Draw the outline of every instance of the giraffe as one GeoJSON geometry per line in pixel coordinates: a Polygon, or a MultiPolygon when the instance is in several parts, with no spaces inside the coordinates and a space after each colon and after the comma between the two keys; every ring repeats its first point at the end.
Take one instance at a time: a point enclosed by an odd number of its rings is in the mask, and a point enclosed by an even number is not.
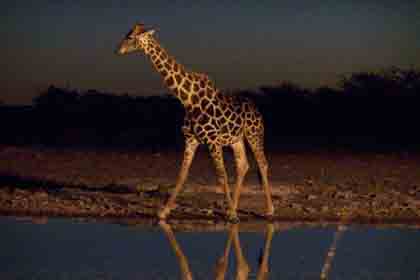
{"type": "Polygon", "coordinates": [[[215,165],[218,181],[224,191],[228,207],[227,214],[228,221],[238,222],[237,209],[244,177],[249,168],[244,142],[248,143],[253,153],[258,165],[266,201],[266,217],[271,217],[275,211],[272,201],[271,189],[268,179],[268,165],[264,151],[264,128],[262,116],[255,106],[250,100],[240,97],[222,94],[206,74],[187,71],[184,66],[175,61],[158,42],[154,35],[155,30],[145,28],[144,24],[137,23],[122,40],[117,50],[117,54],[123,55],[139,51],[145,54],[151,61],[156,71],[161,74],[165,85],[182,104],[186,112],[182,129],[185,139],[185,145],[182,165],[176,183],[175,187],[166,203],[158,212],[158,219],[165,219],[176,206],[176,197],[181,190],[186,179],[197,148],[201,144],[207,145],[215,165]],[[228,179],[224,163],[222,147],[230,146],[233,150],[236,166],[236,180],[232,196],[228,184],[228,179]]]}

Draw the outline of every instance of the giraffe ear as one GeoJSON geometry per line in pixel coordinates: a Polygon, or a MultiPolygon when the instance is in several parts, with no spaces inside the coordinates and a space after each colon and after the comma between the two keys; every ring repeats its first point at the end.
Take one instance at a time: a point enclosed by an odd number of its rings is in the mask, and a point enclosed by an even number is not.
{"type": "Polygon", "coordinates": [[[146,30],[145,34],[152,35],[156,32],[154,31],[156,30],[152,29],[147,31],[146,30]]]}
{"type": "Polygon", "coordinates": [[[140,34],[144,32],[144,24],[140,23],[137,24],[136,23],[133,29],[133,32],[137,34],[140,34]]]}

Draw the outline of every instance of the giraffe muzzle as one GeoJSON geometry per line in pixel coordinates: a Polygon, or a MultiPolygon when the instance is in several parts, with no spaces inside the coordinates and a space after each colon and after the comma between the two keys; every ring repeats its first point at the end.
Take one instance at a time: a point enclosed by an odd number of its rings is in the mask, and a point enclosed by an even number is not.
{"type": "Polygon", "coordinates": [[[124,49],[120,48],[116,48],[118,49],[115,49],[114,53],[118,55],[122,55],[126,53],[125,52],[124,49]]]}

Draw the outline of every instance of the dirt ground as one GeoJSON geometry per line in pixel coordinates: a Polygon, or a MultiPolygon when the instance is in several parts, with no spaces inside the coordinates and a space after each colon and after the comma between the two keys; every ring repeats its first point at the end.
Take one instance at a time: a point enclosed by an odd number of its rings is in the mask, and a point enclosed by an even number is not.
{"type": "MultiPolygon", "coordinates": [[[[55,216],[120,218],[153,218],[158,208],[163,204],[174,185],[182,159],[182,152],[164,151],[157,153],[135,150],[98,150],[29,148],[0,146],[0,214],[8,215],[55,216]]],[[[400,223],[420,223],[420,155],[404,153],[361,153],[320,151],[316,152],[304,152],[266,151],[270,166],[270,178],[276,210],[274,220],[301,221],[314,221],[400,223]]],[[[212,221],[224,221],[226,206],[224,195],[217,186],[215,171],[205,147],[199,149],[195,158],[184,190],[177,200],[178,206],[171,214],[169,220],[197,219],[212,221]]],[[[265,208],[263,192],[259,184],[257,167],[252,155],[248,153],[251,168],[246,176],[244,192],[241,197],[239,216],[242,221],[264,219],[263,215],[265,208]]],[[[231,185],[235,182],[235,170],[231,152],[226,149],[225,158],[231,185]]]]}

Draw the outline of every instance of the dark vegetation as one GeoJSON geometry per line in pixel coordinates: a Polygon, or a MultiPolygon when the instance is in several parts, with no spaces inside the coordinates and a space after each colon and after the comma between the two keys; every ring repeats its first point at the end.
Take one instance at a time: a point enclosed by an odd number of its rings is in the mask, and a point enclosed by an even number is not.
{"type": "MultiPolygon", "coordinates": [[[[418,149],[420,141],[419,121],[420,117],[420,71],[414,68],[402,69],[393,67],[383,71],[354,73],[341,79],[337,88],[322,87],[317,89],[307,89],[287,82],[274,86],[263,86],[256,90],[245,90],[232,93],[246,96],[254,100],[265,117],[266,127],[266,143],[269,148],[284,148],[311,149],[315,148],[371,150],[409,150],[418,149]]],[[[2,128],[0,144],[64,147],[138,148],[155,150],[182,147],[183,139],[180,129],[185,111],[175,98],[169,95],[144,97],[136,97],[125,95],[116,95],[90,90],[83,92],[51,86],[34,99],[32,106],[10,106],[0,103],[0,121],[2,128]]]]}

